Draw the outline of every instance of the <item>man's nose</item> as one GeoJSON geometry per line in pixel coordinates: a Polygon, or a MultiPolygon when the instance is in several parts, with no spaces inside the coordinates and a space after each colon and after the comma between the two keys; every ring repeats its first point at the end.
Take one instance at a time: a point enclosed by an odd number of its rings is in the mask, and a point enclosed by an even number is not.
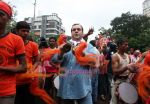
{"type": "Polygon", "coordinates": [[[76,32],[78,32],[77,28],[75,31],[76,32]]]}
{"type": "Polygon", "coordinates": [[[30,33],[26,31],[25,30],[24,35],[28,35],[30,33]]]}

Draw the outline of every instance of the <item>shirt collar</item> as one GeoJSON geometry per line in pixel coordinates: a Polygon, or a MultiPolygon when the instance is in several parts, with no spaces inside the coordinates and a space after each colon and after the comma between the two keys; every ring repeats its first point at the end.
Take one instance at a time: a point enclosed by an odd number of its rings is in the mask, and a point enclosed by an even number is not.
{"type": "Polygon", "coordinates": [[[86,42],[84,41],[86,40],[82,39],[79,41],[75,41],[71,39],[70,41],[73,46],[76,46],[77,45],[81,42],[86,42]]]}

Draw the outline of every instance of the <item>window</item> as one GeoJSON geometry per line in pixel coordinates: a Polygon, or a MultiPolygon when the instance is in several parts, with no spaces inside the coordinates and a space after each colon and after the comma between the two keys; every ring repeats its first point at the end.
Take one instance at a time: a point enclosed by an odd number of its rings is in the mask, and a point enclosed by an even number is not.
{"type": "Polygon", "coordinates": [[[34,30],[34,32],[38,33],[39,32],[41,31],[39,30],[34,30]]]}
{"type": "Polygon", "coordinates": [[[54,30],[50,30],[50,33],[54,33],[55,31],[54,30]]]}
{"type": "Polygon", "coordinates": [[[31,27],[34,29],[35,29],[38,27],[36,26],[31,27]]]}
{"type": "Polygon", "coordinates": [[[55,26],[55,22],[54,21],[50,21],[49,24],[50,28],[54,28],[55,26]]]}
{"type": "Polygon", "coordinates": [[[59,30],[59,26],[56,26],[57,30],[59,30]]]}
{"type": "Polygon", "coordinates": [[[39,25],[38,28],[41,29],[41,25],[39,25]]]}
{"type": "Polygon", "coordinates": [[[50,33],[50,30],[46,30],[46,33],[50,33]]]}
{"type": "Polygon", "coordinates": [[[46,28],[54,28],[54,26],[50,25],[46,25],[46,28]]]}

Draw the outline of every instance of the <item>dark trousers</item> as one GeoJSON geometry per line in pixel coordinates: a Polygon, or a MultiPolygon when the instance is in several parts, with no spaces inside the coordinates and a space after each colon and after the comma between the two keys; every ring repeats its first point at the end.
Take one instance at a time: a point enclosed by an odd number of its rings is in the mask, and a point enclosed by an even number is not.
{"type": "Polygon", "coordinates": [[[53,80],[53,76],[51,77],[47,77],[45,80],[44,90],[51,96],[53,96],[53,87],[54,89],[53,80]]]}
{"type": "Polygon", "coordinates": [[[111,98],[111,87],[108,74],[100,74],[99,76],[98,89],[98,94],[100,95],[104,95],[106,97],[110,100],[111,98]]]}
{"type": "Polygon", "coordinates": [[[18,85],[16,88],[16,93],[15,104],[35,104],[35,96],[34,96],[30,93],[29,88],[30,84],[25,84],[23,85],[18,85]]]}

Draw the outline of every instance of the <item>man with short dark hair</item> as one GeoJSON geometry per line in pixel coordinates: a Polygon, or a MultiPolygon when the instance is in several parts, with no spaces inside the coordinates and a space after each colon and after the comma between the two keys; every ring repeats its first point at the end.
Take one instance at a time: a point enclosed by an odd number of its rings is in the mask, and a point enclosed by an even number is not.
{"type": "Polygon", "coordinates": [[[130,61],[128,54],[127,55],[126,51],[128,47],[128,40],[126,38],[122,37],[118,38],[116,42],[118,47],[118,52],[116,52],[116,53],[112,55],[112,68],[114,76],[114,83],[111,84],[113,84],[112,87],[112,96],[111,103],[109,104],[120,104],[118,98],[116,94],[116,91],[118,94],[117,88],[121,82],[125,82],[127,79],[129,74],[135,72],[136,70],[134,69],[137,69],[135,64],[130,64],[129,65],[130,61]]]}
{"type": "Polygon", "coordinates": [[[28,38],[30,31],[30,27],[28,23],[24,21],[21,21],[17,23],[16,26],[16,31],[17,35],[21,36],[24,42],[25,46],[25,50],[26,54],[25,52],[26,56],[27,64],[31,64],[34,65],[37,61],[38,63],[38,47],[37,43],[36,43],[32,41],[28,40],[28,38]]]}
{"type": "Polygon", "coordinates": [[[10,21],[12,14],[12,10],[10,6],[6,3],[2,1],[0,1],[0,104],[14,104],[15,97],[16,91],[16,79],[15,77],[16,73],[21,73],[26,72],[26,67],[25,54],[25,50],[23,40],[18,36],[12,33],[6,33],[6,24],[10,21]],[[18,65],[17,63],[18,60],[18,65]]]}
{"type": "MultiPolygon", "coordinates": [[[[73,24],[71,28],[71,38],[73,38],[69,41],[72,43],[72,48],[69,52],[64,49],[64,47],[59,50],[61,50],[60,54],[57,54],[53,56],[51,61],[54,63],[60,63],[60,71],[65,72],[64,76],[60,76],[60,86],[58,90],[58,96],[62,98],[64,102],[64,104],[74,104],[75,102],[75,101],[79,104],[93,104],[92,99],[91,92],[92,94],[92,89],[90,71],[91,73],[90,67],[87,65],[82,65],[79,63],[78,63],[73,51],[73,48],[77,46],[79,44],[85,40],[81,39],[83,38],[83,29],[82,25],[78,24],[73,24]]],[[[85,53],[96,54],[98,52],[92,45],[88,44],[86,50],[85,48],[85,53]]]]}
{"type": "MultiPolygon", "coordinates": [[[[38,63],[37,64],[38,60],[38,45],[34,42],[28,40],[28,36],[30,32],[30,27],[28,23],[24,21],[21,21],[17,23],[16,26],[16,31],[17,35],[18,35],[23,39],[25,46],[25,52],[27,64],[28,65],[28,73],[34,72],[34,65],[37,65],[38,63]],[[31,65],[33,66],[32,69],[30,68],[29,67],[31,65]]],[[[15,102],[15,104],[35,104],[35,98],[31,93],[29,90],[29,87],[31,83],[29,83],[33,80],[31,78],[30,80],[26,80],[23,82],[16,82],[18,83],[17,88],[17,92],[15,102]]]]}
{"type": "Polygon", "coordinates": [[[52,50],[53,49],[57,47],[57,39],[54,37],[49,37],[49,42],[48,40],[49,46],[52,50]]]}

